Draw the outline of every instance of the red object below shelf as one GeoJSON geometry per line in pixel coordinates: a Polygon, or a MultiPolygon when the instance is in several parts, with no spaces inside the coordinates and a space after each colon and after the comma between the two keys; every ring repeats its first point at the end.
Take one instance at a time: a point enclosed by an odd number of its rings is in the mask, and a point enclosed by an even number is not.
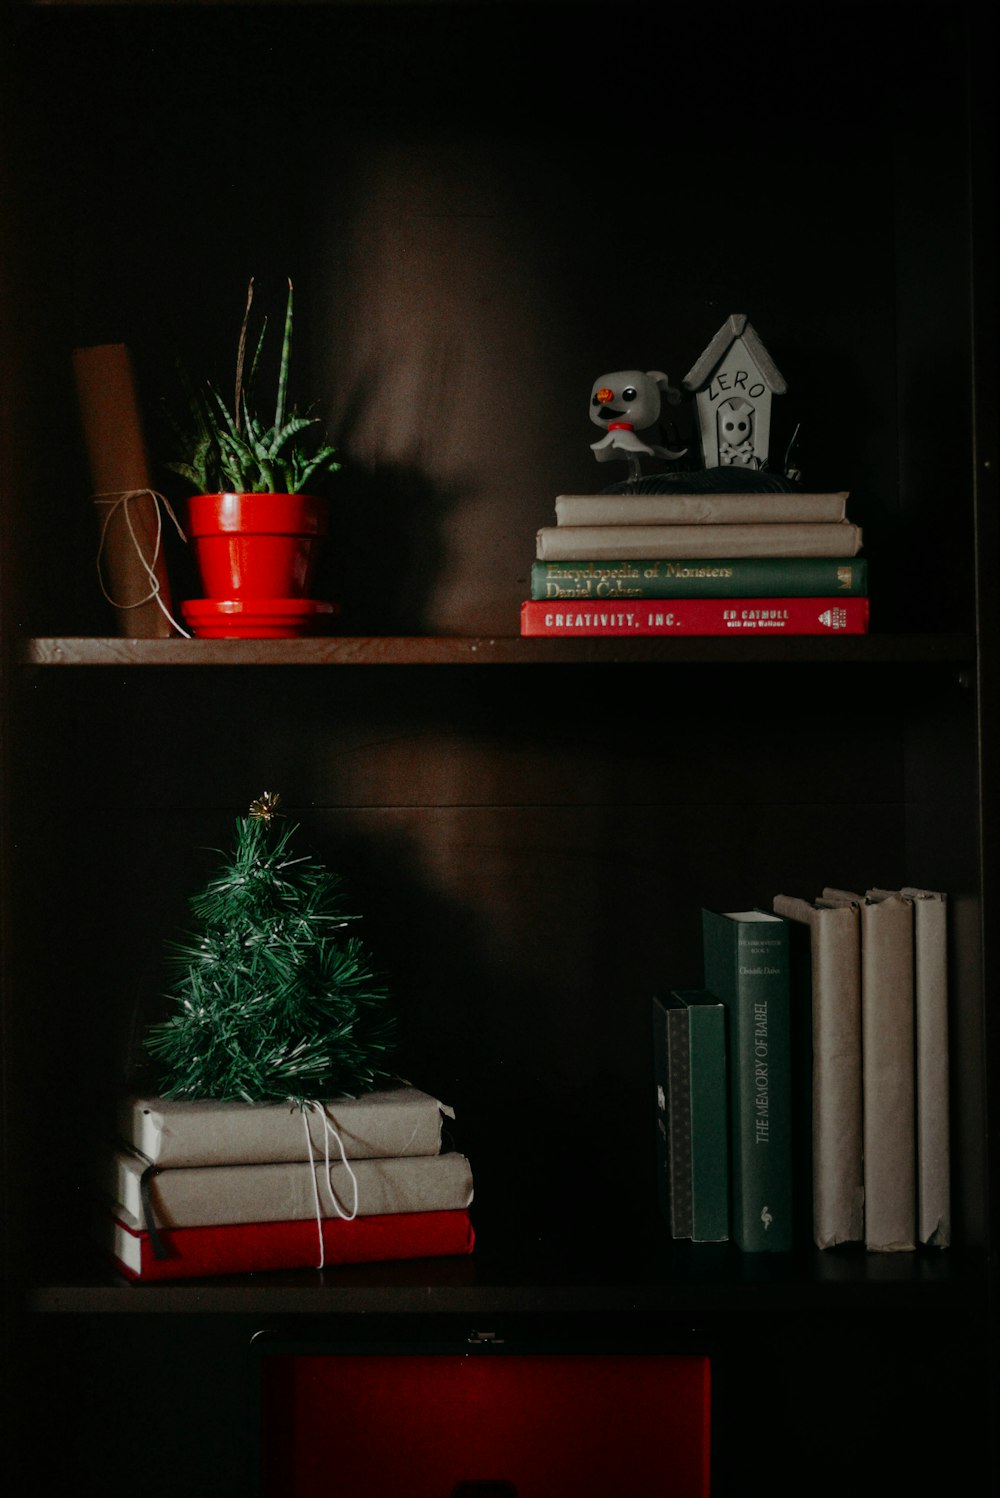
{"type": "Polygon", "coordinates": [[[359,1498],[446,1498],[454,1494],[510,1494],[524,1498],[607,1498],[611,1495],[670,1494],[672,1498],[707,1498],[710,1491],[710,1360],[704,1355],[514,1353],[498,1348],[483,1353],[303,1354],[274,1352],[263,1357],[263,1498],[308,1498],[331,1491],[359,1498]]]}

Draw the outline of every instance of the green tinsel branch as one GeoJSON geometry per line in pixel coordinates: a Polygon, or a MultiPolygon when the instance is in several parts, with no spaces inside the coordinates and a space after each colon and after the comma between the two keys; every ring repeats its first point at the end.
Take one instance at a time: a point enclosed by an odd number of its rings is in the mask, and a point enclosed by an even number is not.
{"type": "Polygon", "coordinates": [[[236,826],[235,846],[228,860],[188,902],[200,928],[166,945],[166,961],[174,980],[166,996],[176,1008],[171,1018],[150,1027],[144,1044],[162,1067],[161,1094],[170,1097],[208,1097],[249,1101],[289,1100],[302,1105],[311,1098],[356,1094],[370,1089],[386,1074],[386,1061],[395,1039],[395,1020],[387,1004],[387,989],[375,973],[362,940],[347,929],[360,918],[345,909],[342,880],[311,855],[293,855],[289,845],[298,827],[277,828],[278,797],[264,796],[236,826]]]}

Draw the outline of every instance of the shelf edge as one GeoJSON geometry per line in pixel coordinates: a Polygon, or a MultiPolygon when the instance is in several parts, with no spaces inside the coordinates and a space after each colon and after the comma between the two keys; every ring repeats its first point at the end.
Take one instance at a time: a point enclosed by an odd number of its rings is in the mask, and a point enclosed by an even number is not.
{"type": "Polygon", "coordinates": [[[120,637],[34,637],[21,642],[17,663],[33,667],[198,667],[299,666],[615,664],[630,663],[738,663],[971,664],[976,660],[976,643],[972,634],[871,634],[866,636],[837,638],[802,636],[731,641],[710,637],[678,639],[529,639],[518,636],[336,636],[279,640],[139,639],[120,637]]]}

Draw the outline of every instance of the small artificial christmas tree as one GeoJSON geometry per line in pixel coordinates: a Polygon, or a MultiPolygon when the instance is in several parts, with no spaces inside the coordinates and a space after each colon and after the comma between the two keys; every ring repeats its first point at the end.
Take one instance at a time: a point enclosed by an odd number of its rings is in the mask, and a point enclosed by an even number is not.
{"type": "Polygon", "coordinates": [[[296,854],[289,847],[297,826],[279,827],[279,795],[266,792],[237,823],[234,852],[189,902],[201,931],[167,944],[167,959],[177,978],[166,997],[178,1006],[174,1016],[149,1028],[144,1045],[162,1068],[159,1090],[164,1097],[238,1100],[249,1102],[288,1100],[304,1108],[311,1100],[368,1092],[386,1073],[383,1065],[396,1031],[385,987],[374,974],[362,940],[346,931],[359,918],[344,911],[342,880],[309,854],[296,854]]]}

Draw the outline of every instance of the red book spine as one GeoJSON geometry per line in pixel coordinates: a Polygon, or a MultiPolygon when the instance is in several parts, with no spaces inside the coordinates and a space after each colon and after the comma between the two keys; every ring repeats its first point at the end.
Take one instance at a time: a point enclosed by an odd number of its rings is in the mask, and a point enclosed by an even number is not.
{"type": "Polygon", "coordinates": [[[722,598],[696,597],[649,601],[631,599],[602,603],[577,601],[525,600],[521,606],[521,635],[553,637],[694,636],[866,634],[868,630],[869,604],[868,596],[806,597],[722,598]]]}
{"type": "MultiPolygon", "coordinates": [[[[115,1255],[117,1266],[126,1277],[135,1281],[154,1281],[282,1269],[319,1267],[319,1238],[315,1219],[301,1220],[158,1230],[168,1256],[158,1259],[148,1233],[132,1229],[117,1220],[111,1226],[127,1234],[139,1251],[139,1270],[115,1255]]],[[[468,1210],[442,1210],[426,1212],[377,1215],[349,1220],[333,1218],[322,1219],[324,1265],[333,1265],[471,1254],[475,1239],[468,1210]]]]}

